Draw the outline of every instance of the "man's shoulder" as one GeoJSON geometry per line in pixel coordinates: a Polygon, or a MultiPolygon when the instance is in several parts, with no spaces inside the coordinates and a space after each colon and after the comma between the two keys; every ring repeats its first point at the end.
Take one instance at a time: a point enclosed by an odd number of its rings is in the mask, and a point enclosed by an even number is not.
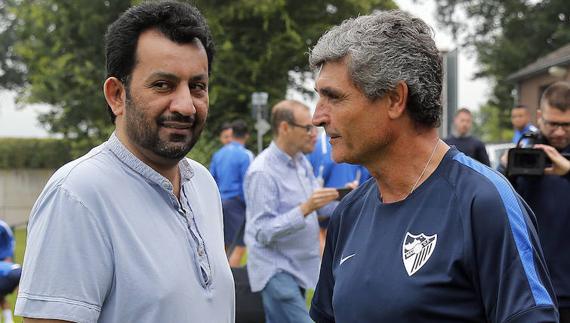
{"type": "Polygon", "coordinates": [[[516,201],[514,190],[509,182],[503,175],[487,166],[462,153],[459,152],[451,157],[451,161],[443,173],[443,177],[447,180],[458,200],[463,203],[472,203],[492,205],[504,205],[509,199],[509,203],[516,201]]]}
{"type": "Polygon", "coordinates": [[[48,182],[48,186],[50,184],[72,186],[88,184],[92,185],[97,182],[105,179],[109,169],[112,169],[118,165],[117,160],[110,151],[105,149],[103,145],[91,149],[92,150],[85,155],[74,160],[64,165],[54,173],[48,182]]]}

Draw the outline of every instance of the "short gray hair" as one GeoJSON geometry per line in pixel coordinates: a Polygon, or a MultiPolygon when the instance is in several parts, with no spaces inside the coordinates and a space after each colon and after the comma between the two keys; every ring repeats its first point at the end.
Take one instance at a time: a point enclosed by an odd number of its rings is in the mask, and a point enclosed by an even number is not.
{"type": "Polygon", "coordinates": [[[321,37],[310,53],[309,61],[312,68],[318,68],[328,61],[337,61],[347,57],[348,71],[355,86],[359,88],[369,100],[374,100],[392,92],[399,81],[404,81],[408,87],[408,102],[406,108],[410,116],[416,123],[430,127],[440,126],[442,109],[441,102],[442,80],[443,75],[441,57],[433,39],[433,30],[422,20],[400,10],[391,10],[345,20],[342,24],[331,29],[321,37]]]}

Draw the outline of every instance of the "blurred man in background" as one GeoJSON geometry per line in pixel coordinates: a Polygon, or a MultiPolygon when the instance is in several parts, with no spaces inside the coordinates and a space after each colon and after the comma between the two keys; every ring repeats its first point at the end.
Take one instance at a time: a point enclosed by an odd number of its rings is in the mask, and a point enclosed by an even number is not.
{"type": "Polygon", "coordinates": [[[313,288],[316,283],[320,258],[318,234],[317,211],[327,214],[332,213],[333,205],[327,205],[338,196],[337,190],[330,188],[321,188],[312,172],[312,168],[304,155],[313,151],[316,138],[316,128],[312,125],[309,108],[301,102],[285,99],[272,108],[271,122],[274,139],[270,146],[255,158],[247,173],[244,185],[247,218],[245,240],[249,251],[247,265],[251,288],[253,292],[261,291],[263,304],[267,322],[292,322],[299,323],[312,322],[308,314],[304,297],[306,288],[313,288]]]}
{"type": "Polygon", "coordinates": [[[535,212],[539,230],[538,231],[541,243],[559,305],[560,322],[570,323],[570,254],[568,250],[568,235],[570,231],[570,161],[561,154],[565,153],[570,157],[570,82],[557,82],[550,86],[544,91],[540,103],[540,108],[537,112],[539,130],[542,137],[541,144],[535,144],[534,148],[542,149],[551,161],[551,165],[546,168],[543,176],[520,176],[514,180],[514,187],[535,212]]]}
{"type": "MultiPolygon", "coordinates": [[[[313,168],[314,175],[322,187],[328,187],[340,189],[354,189],[360,184],[366,181],[370,176],[367,170],[363,166],[344,163],[337,163],[332,160],[331,155],[331,150],[330,137],[323,131],[316,142],[315,149],[307,157],[313,168]]],[[[331,214],[318,217],[320,229],[319,239],[320,241],[321,254],[323,253],[327,229],[331,214]]]]}
{"type": "Polygon", "coordinates": [[[14,258],[15,242],[13,232],[6,222],[0,220],[0,304],[2,309],[3,323],[13,323],[13,318],[11,304],[5,299],[8,295],[15,291],[19,283],[21,274],[21,267],[19,264],[15,264],[13,258],[14,258]]]}
{"type": "Polygon", "coordinates": [[[528,132],[536,132],[538,129],[530,121],[530,114],[527,107],[524,105],[518,105],[513,107],[511,111],[511,121],[514,130],[514,134],[512,140],[513,144],[517,144],[523,135],[528,132]]]}
{"type": "Polygon", "coordinates": [[[245,245],[243,239],[243,235],[244,229],[240,230],[244,224],[245,220],[245,211],[246,207],[244,198],[243,183],[245,176],[247,170],[254,157],[252,152],[245,147],[245,145],[250,135],[246,122],[240,119],[232,122],[230,129],[232,133],[231,141],[214,154],[210,166],[210,171],[218,186],[221,195],[224,221],[224,239],[226,248],[231,246],[235,241],[235,247],[229,256],[230,267],[238,267],[245,252],[245,245]]]}
{"type": "Polygon", "coordinates": [[[232,138],[232,130],[231,123],[229,122],[224,122],[220,128],[219,135],[219,140],[223,146],[231,142],[232,138]]]}
{"type": "Polygon", "coordinates": [[[485,165],[490,166],[490,161],[483,142],[471,135],[472,123],[472,113],[466,108],[460,108],[455,114],[453,122],[453,134],[444,140],[449,145],[455,146],[458,150],[462,152],[485,165]]]}

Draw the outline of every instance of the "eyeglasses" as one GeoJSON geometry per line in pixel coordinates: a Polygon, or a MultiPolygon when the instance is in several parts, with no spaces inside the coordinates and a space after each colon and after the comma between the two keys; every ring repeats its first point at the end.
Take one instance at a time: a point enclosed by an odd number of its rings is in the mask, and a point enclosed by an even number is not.
{"type": "Polygon", "coordinates": [[[289,122],[289,124],[295,127],[303,128],[308,133],[306,134],[311,134],[314,129],[316,129],[316,127],[312,125],[300,125],[293,122],[289,122]]]}
{"type": "Polygon", "coordinates": [[[543,118],[542,119],[542,120],[546,129],[550,132],[552,132],[556,130],[557,128],[561,128],[563,130],[567,132],[570,132],[570,122],[555,122],[547,120],[543,118]]]}

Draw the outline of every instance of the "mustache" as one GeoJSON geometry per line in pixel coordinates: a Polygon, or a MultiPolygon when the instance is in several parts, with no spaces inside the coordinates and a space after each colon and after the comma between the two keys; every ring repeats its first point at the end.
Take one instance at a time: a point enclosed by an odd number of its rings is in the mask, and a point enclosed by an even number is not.
{"type": "Polygon", "coordinates": [[[185,116],[181,114],[177,113],[172,113],[174,114],[167,115],[163,115],[158,118],[157,121],[158,124],[162,124],[165,122],[172,122],[189,123],[194,124],[196,120],[196,119],[193,115],[191,116],[185,116]]]}

